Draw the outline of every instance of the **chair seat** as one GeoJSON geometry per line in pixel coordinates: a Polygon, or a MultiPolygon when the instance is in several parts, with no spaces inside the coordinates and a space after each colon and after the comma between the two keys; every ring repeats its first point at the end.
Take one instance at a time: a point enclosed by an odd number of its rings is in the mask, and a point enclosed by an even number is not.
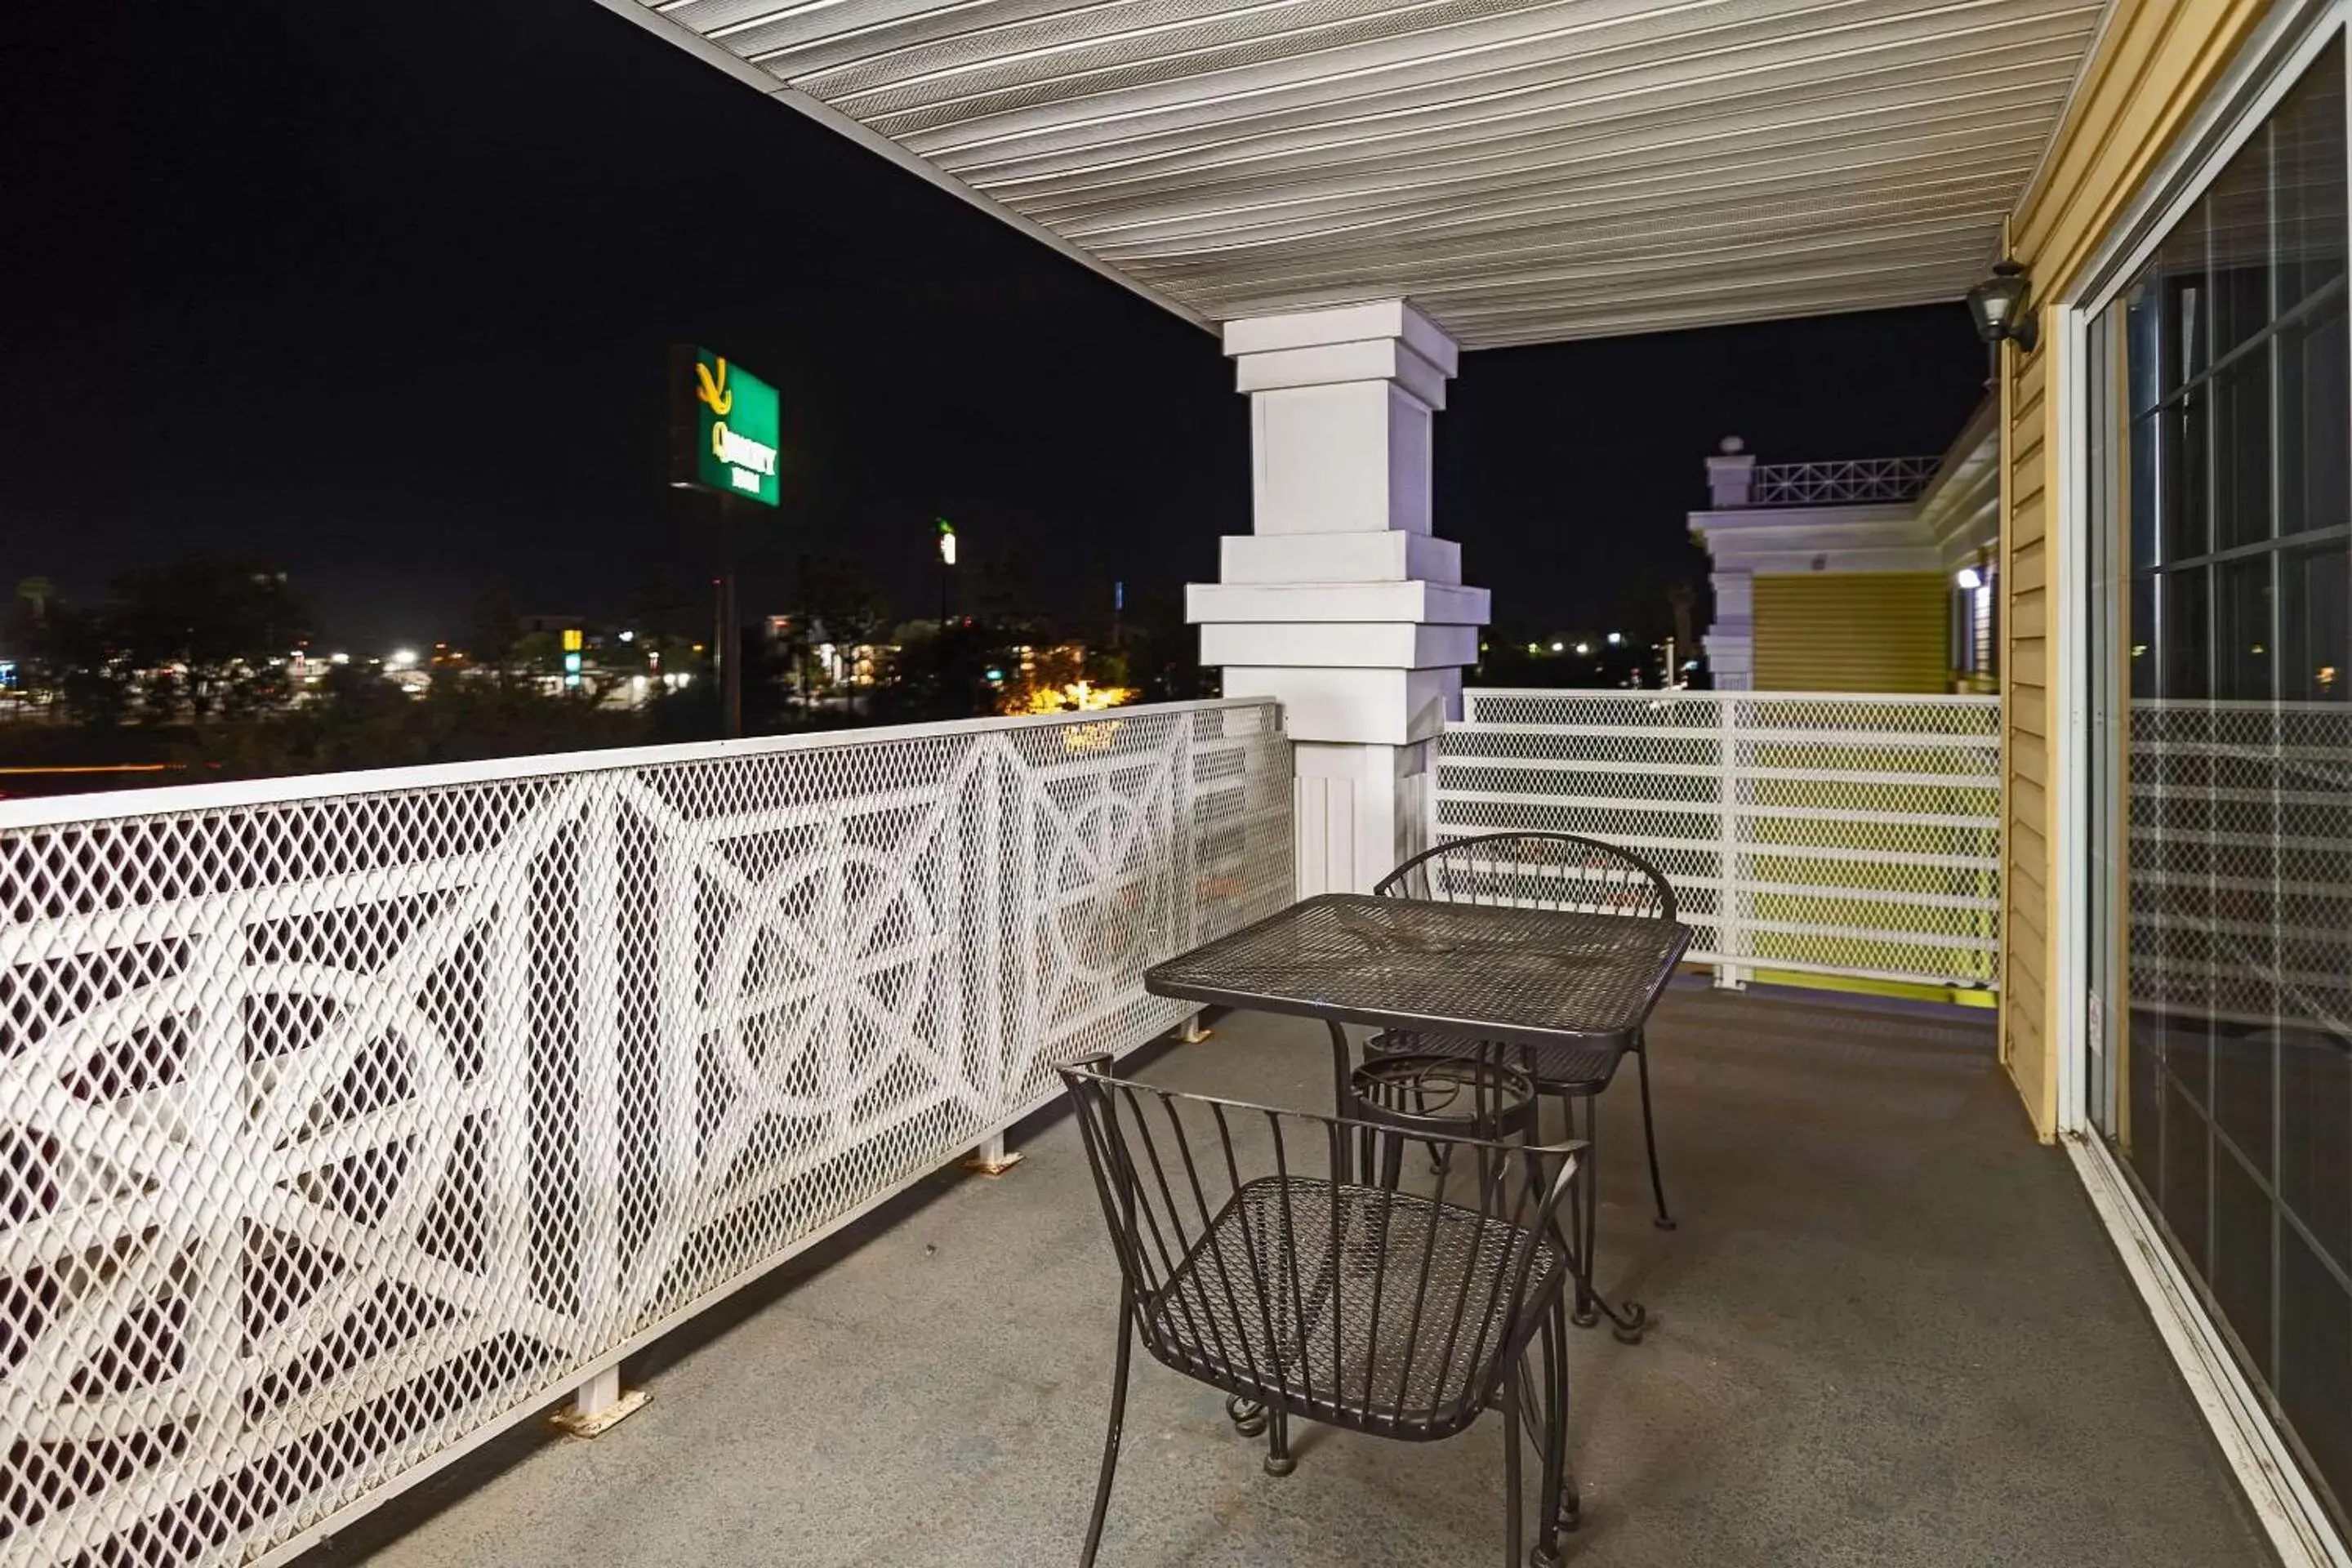
{"type": "Polygon", "coordinates": [[[1470,1037],[1385,1030],[1366,1041],[1366,1056],[1417,1054],[1471,1058],[1501,1051],[1501,1060],[1529,1074],[1542,1091],[1557,1094],[1596,1094],[1607,1088],[1625,1053],[1624,1046],[1612,1042],[1547,1045],[1532,1048],[1502,1047],[1470,1037]]]}
{"type": "Polygon", "coordinates": [[[1169,1365],[1243,1396],[1307,1418],[1408,1440],[1447,1437],[1475,1420],[1507,1357],[1516,1357],[1566,1276],[1564,1253],[1552,1239],[1463,1207],[1401,1192],[1300,1177],[1267,1177],[1242,1185],[1139,1313],[1152,1353],[1169,1365]]]}

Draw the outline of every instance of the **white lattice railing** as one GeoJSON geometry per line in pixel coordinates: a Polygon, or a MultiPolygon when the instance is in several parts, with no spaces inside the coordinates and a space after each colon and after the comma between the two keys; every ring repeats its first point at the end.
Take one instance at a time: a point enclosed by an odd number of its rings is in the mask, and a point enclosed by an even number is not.
{"type": "Polygon", "coordinates": [[[1748,505],[1760,507],[1902,502],[1916,499],[1934,479],[1941,462],[1940,458],[1931,456],[1759,465],[1752,471],[1748,505]]]}
{"type": "Polygon", "coordinates": [[[1238,701],[647,751],[0,806],[0,1559],[10,1564],[282,1562],[327,1527],[554,1396],[1045,1101],[1058,1058],[1140,1044],[1186,1011],[1139,990],[1146,965],[1286,903],[1292,895],[1289,752],[1273,704],[1238,701]]]}
{"type": "Polygon", "coordinates": [[[1991,987],[1998,973],[1998,698],[1738,692],[1475,690],[1465,694],[1467,721],[1446,728],[1433,799],[1433,841],[1509,829],[1571,832],[1635,849],[1668,877],[1697,940],[1690,956],[1733,980],[1759,969],[1991,987]]]}

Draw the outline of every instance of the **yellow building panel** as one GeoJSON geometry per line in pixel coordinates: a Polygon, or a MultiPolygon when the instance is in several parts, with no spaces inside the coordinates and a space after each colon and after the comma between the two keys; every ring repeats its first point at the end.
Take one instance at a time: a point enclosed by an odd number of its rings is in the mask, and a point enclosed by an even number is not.
{"type": "MultiPolygon", "coordinates": [[[[2045,536],[2055,499],[2045,493],[2046,445],[2068,434],[2054,428],[2056,405],[2048,395],[2054,323],[2044,318],[2042,347],[2030,357],[2005,350],[2004,546],[2005,827],[2018,873],[2007,879],[2003,956],[2002,1057],[2042,1137],[2054,1137],[2057,1102],[2056,999],[2050,994],[2052,912],[2046,889],[2058,885],[2050,843],[2046,790],[2058,787],[2048,743],[2049,678],[2043,633],[2074,585],[2050,582],[2045,536]]],[[[2266,7],[2263,0],[2119,0],[2051,146],[2042,173],[2011,218],[2011,252],[2027,268],[2038,303],[2063,298],[2266,7]]]]}
{"type": "Polygon", "coordinates": [[[1938,573],[1822,574],[1758,576],[1753,580],[1753,680],[1757,689],[1780,690],[1934,693],[1949,689],[1949,584],[1938,573]]]}

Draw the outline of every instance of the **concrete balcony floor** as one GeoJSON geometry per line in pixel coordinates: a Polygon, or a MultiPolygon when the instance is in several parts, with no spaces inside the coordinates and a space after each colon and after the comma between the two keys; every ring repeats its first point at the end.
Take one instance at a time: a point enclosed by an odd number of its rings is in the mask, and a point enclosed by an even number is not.
{"type": "MultiPolygon", "coordinates": [[[[1640,1347],[1580,1333],[1574,1363],[1575,1453],[1587,1508],[1567,1561],[1590,1567],[2010,1563],[2227,1568],[2273,1561],[2062,1152],[2036,1145],[1994,1060],[1989,1015],[1796,993],[1720,994],[1692,984],[1669,992],[1652,1030],[1674,1234],[1652,1228],[1631,1077],[1606,1101],[1602,1283],[1650,1304],[1657,1324],[1640,1347]]],[[[364,1562],[404,1567],[577,1568],[577,1564],[1052,1564],[1075,1561],[1099,1453],[1116,1300],[1112,1261],[1074,1126],[1056,1113],[1026,1129],[1027,1163],[996,1182],[946,1173],[626,1366],[652,1404],[593,1442],[518,1430],[313,1552],[302,1568],[364,1562]]],[[[1274,1480],[1222,1415],[1221,1397],[1139,1354],[1104,1564],[1491,1564],[1501,1553],[1499,1422],[1491,1417],[1453,1442],[1410,1446],[1303,1426],[1296,1474],[1274,1480]]],[[[1206,1044],[1157,1048],[1132,1064],[1138,1077],[1282,1104],[1327,1105],[1328,1054],[1320,1025],[1234,1014],[1206,1044]]]]}

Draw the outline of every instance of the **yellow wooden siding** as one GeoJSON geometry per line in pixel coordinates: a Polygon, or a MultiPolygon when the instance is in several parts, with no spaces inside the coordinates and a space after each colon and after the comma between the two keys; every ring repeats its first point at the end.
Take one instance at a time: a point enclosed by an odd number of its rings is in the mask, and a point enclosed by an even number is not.
{"type": "MultiPolygon", "coordinates": [[[[2005,889],[2001,1055],[2042,1137],[2055,1136],[2060,1025],[2053,1008],[2051,889],[2058,886],[2048,801],[2059,785],[2051,752],[2048,630],[2074,585],[2051,581],[2047,535],[2053,503],[2049,454],[2069,433],[2056,428],[2057,404],[2049,395],[2055,321],[2044,314],[2042,348],[2031,356],[2005,350],[2004,596],[2005,830],[2010,868],[2005,889]]],[[[2265,9],[2264,0],[2119,0],[2053,142],[2043,173],[2011,220],[2011,252],[2027,268],[2037,301],[2063,300],[2265,9]]]]}
{"type": "Polygon", "coordinates": [[[1753,683],[1757,689],[1878,692],[1943,692],[1949,685],[1948,583],[1937,573],[1823,574],[1757,576],[1753,581],[1753,683]]]}

